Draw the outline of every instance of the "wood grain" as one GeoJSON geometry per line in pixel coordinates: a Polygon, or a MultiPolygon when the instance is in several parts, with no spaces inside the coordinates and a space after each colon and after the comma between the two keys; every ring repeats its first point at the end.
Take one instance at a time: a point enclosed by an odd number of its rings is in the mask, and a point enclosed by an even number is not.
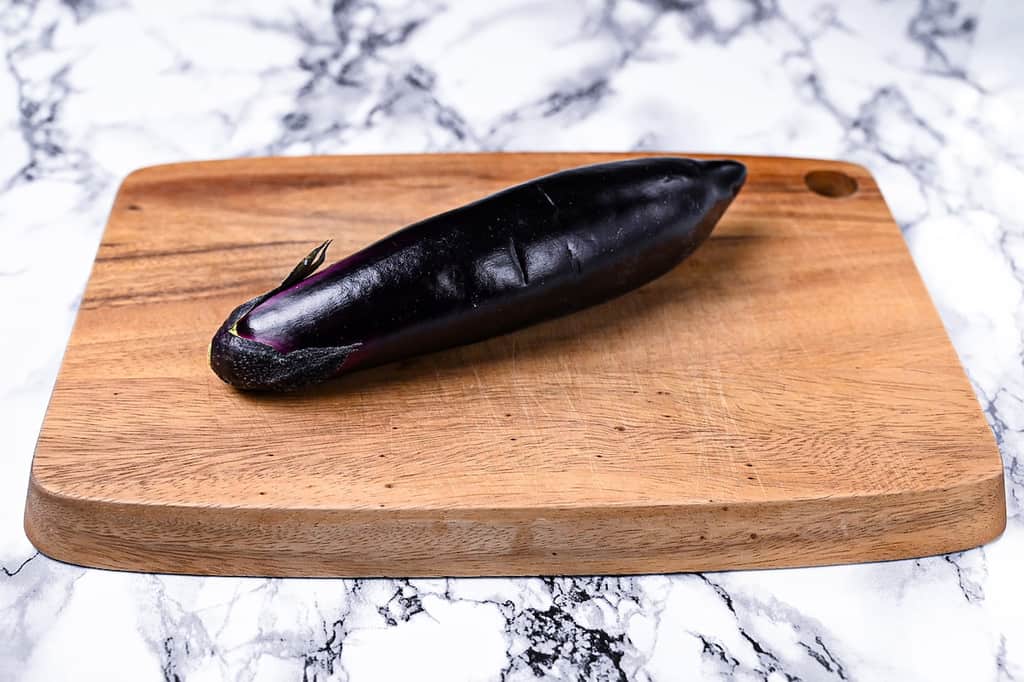
{"type": "Polygon", "coordinates": [[[33,463],[25,520],[30,539],[50,557],[91,566],[180,573],[318,576],[636,573],[806,565],[889,559],[962,550],[997,537],[1006,523],[1002,467],[991,433],[877,186],[865,168],[838,162],[748,157],[749,182],[708,243],[678,269],[642,289],[591,310],[489,341],[348,376],[311,392],[279,396],[243,394],[221,383],[207,367],[206,347],[213,332],[234,305],[274,286],[314,244],[332,237],[335,260],[408,223],[537,175],[628,154],[456,154],[252,159],[158,166],[132,173],[118,194],[50,405],[33,463]]]}

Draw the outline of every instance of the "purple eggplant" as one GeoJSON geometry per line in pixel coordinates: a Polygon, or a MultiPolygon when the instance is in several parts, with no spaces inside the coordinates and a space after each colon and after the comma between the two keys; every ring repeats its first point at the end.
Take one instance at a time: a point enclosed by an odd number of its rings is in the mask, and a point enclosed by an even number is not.
{"type": "Polygon", "coordinates": [[[330,242],[323,243],[302,260],[278,287],[237,307],[216,332],[210,350],[211,367],[222,380],[240,389],[289,390],[316,383],[349,371],[489,338],[605,301],[643,285],[675,267],[706,239],[745,181],[746,169],[740,162],[663,157],[630,160],[586,166],[541,177],[406,227],[317,273],[330,242]]]}

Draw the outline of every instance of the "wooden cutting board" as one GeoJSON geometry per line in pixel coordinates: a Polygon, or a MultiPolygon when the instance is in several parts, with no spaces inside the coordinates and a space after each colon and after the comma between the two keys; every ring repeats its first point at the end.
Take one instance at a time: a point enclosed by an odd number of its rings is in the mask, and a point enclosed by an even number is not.
{"type": "Polygon", "coordinates": [[[254,159],[169,165],[140,170],[127,177],[117,196],[36,450],[26,509],[26,531],[41,551],[58,559],[91,566],[176,573],[323,576],[637,573],[792,566],[890,559],[960,550],[992,540],[1006,524],[1002,468],[992,435],[876,184],[864,168],[840,162],[748,157],[749,182],[706,245],[675,271],[642,289],[583,313],[475,345],[352,375],[310,392],[288,395],[247,395],[222,384],[207,367],[207,343],[233,306],[275,286],[313,245],[332,237],[335,260],[408,223],[541,174],[630,154],[457,154],[254,159]]]}

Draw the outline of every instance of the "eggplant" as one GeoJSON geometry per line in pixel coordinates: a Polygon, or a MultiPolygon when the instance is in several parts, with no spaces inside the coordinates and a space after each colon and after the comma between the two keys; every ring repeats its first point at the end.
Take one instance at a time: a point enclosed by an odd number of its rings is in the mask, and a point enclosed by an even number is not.
{"type": "Polygon", "coordinates": [[[235,308],[217,331],[210,346],[210,366],[222,380],[239,389],[284,391],[315,383],[355,370],[493,337],[617,297],[664,274],[689,256],[708,236],[745,181],[746,168],[732,160],[703,161],[673,157],[655,157],[590,165],[540,177],[406,227],[317,273],[330,243],[325,241],[301,261],[278,287],[235,308]]]}

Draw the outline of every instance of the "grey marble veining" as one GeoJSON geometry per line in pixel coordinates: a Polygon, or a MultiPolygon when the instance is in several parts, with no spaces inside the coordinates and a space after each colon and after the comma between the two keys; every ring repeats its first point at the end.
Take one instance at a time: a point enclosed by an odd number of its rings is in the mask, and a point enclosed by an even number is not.
{"type": "Polygon", "coordinates": [[[785,0],[619,0],[564,2],[281,1],[253,2],[6,1],[0,11],[0,370],[0,679],[330,680],[425,679],[1024,680],[1024,459],[1024,304],[1024,49],[1024,10],[1015,0],[833,3],[785,0]],[[1009,524],[1003,538],[979,550],[913,561],[798,570],[610,578],[435,580],[276,580],[179,577],[95,571],[59,564],[35,553],[20,528],[25,487],[34,443],[110,203],[119,180],[136,167],[164,162],[240,155],[526,149],[541,150],[677,150],[844,158],[871,167],[898,221],[999,442],[1006,469],[1009,524]]]}

